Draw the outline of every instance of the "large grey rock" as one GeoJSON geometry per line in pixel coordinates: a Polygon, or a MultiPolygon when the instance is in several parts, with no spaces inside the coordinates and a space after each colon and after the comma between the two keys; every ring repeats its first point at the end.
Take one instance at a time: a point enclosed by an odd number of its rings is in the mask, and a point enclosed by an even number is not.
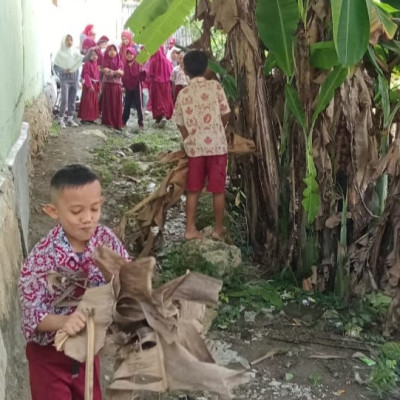
{"type": "MultiPolygon", "coordinates": [[[[205,264],[205,262],[210,263],[213,269],[212,275],[219,278],[223,278],[233,274],[241,263],[241,252],[239,248],[221,241],[215,241],[209,238],[210,229],[206,227],[203,233],[205,237],[203,239],[186,241],[183,246],[182,251],[182,257],[183,257],[188,269],[199,270],[195,265],[205,264]]],[[[208,271],[200,271],[206,273],[208,271]]]]}

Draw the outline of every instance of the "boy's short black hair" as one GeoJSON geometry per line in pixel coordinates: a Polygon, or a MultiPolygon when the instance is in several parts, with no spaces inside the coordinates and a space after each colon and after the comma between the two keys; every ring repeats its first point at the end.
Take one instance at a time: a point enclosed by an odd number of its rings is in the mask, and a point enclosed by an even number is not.
{"type": "Polygon", "coordinates": [[[208,65],[208,59],[206,55],[203,51],[197,50],[192,50],[187,53],[184,57],[183,61],[185,69],[187,73],[191,78],[196,77],[204,75],[208,65]]]}
{"type": "Polygon", "coordinates": [[[51,180],[50,185],[51,190],[60,191],[68,187],[80,187],[98,180],[97,176],[92,170],[85,166],[80,164],[72,164],[63,167],[56,172],[53,176],[51,180]]]}

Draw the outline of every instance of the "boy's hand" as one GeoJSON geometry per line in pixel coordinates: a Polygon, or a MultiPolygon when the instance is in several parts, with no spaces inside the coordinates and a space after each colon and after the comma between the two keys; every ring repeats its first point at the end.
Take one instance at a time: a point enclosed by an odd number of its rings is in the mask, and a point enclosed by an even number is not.
{"type": "Polygon", "coordinates": [[[67,319],[62,328],[62,330],[66,332],[69,336],[75,336],[86,327],[86,318],[85,314],[81,311],[80,310],[76,310],[75,312],[69,315],[67,319]]]}

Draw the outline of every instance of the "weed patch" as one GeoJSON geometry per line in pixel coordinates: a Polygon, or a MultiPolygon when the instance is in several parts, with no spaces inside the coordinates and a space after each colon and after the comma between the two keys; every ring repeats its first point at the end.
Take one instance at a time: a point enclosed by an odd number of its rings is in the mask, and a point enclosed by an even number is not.
{"type": "Polygon", "coordinates": [[[56,122],[53,122],[50,128],[50,136],[53,136],[58,137],[60,133],[61,127],[60,129],[60,125],[56,122]]]}
{"type": "Polygon", "coordinates": [[[143,171],[136,161],[131,159],[124,159],[122,165],[122,171],[124,174],[132,177],[141,175],[143,171]]]}

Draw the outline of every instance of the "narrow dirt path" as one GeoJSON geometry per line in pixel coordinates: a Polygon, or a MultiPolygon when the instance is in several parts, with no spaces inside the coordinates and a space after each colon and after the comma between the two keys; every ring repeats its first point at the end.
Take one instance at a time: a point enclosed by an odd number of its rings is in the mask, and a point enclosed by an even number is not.
{"type": "Polygon", "coordinates": [[[34,172],[31,178],[31,203],[30,226],[30,247],[32,248],[37,242],[42,237],[54,226],[54,222],[49,218],[44,215],[42,211],[43,205],[49,201],[49,191],[50,179],[57,169],[67,164],[80,163],[92,167],[94,155],[92,151],[103,143],[106,138],[98,126],[86,127],[68,128],[61,130],[58,135],[49,136],[44,152],[37,156],[34,162],[34,172]]]}
{"type": "MultiPolygon", "coordinates": [[[[368,368],[351,356],[359,349],[365,349],[364,345],[340,336],[334,336],[314,327],[307,328],[297,318],[264,310],[255,317],[250,313],[246,315],[240,307],[241,317],[225,330],[214,330],[210,332],[211,346],[219,349],[220,361],[230,363],[230,367],[247,367],[251,378],[249,384],[239,390],[237,398],[244,400],[296,400],[344,399],[349,400],[374,398],[372,392],[356,383],[354,378],[356,371],[363,376],[368,373],[368,368]],[[267,358],[253,366],[248,363],[267,354],[267,358]]],[[[157,186],[159,181],[166,173],[165,167],[157,166],[155,152],[166,147],[173,149],[179,147],[179,136],[172,126],[167,127],[167,136],[160,138],[150,130],[139,137],[152,142],[153,150],[136,154],[129,147],[139,136],[127,137],[107,133],[108,139],[100,126],[84,127],[63,129],[57,136],[49,137],[45,150],[34,162],[34,173],[32,177],[30,236],[31,248],[55,224],[42,213],[42,205],[48,201],[50,177],[60,166],[71,163],[82,163],[94,168],[99,174],[103,183],[106,199],[102,222],[112,227],[116,226],[122,213],[157,186]]],[[[183,209],[179,206],[170,211],[165,240],[169,245],[179,241],[182,235],[183,209]]],[[[110,379],[111,361],[106,359],[103,365],[103,377],[105,382],[110,379]]],[[[144,398],[169,400],[178,399],[178,395],[148,395],[144,398]]],[[[192,400],[210,399],[205,394],[190,396],[192,400]]],[[[133,247],[127,242],[128,249],[133,253],[133,247]]]]}

